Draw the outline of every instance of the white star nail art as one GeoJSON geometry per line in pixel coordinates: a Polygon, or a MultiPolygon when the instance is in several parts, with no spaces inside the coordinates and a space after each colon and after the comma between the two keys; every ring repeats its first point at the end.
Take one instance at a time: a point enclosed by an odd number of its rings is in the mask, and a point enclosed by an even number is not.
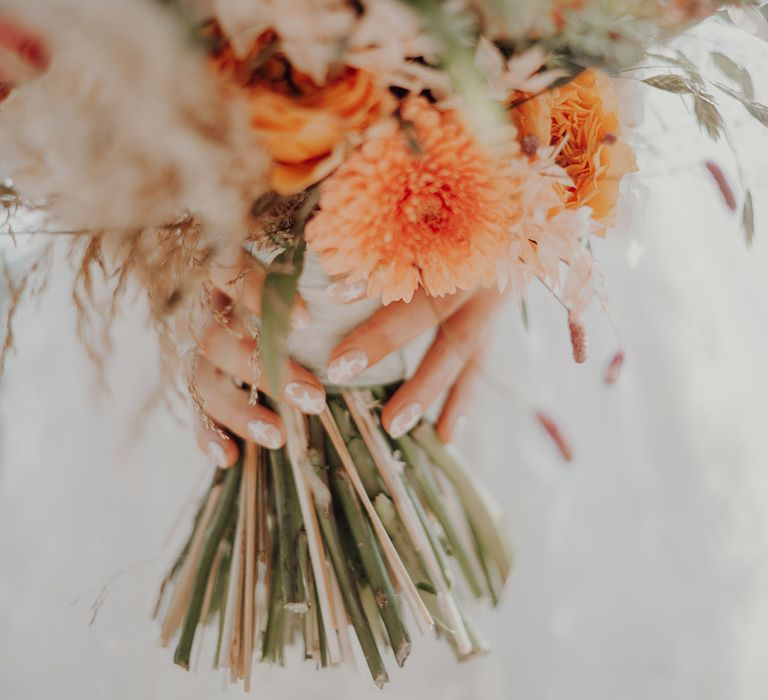
{"type": "Polygon", "coordinates": [[[221,467],[227,465],[227,460],[225,451],[221,445],[214,441],[208,443],[208,455],[215,465],[221,467]]]}
{"type": "Polygon", "coordinates": [[[278,449],[282,443],[280,432],[277,427],[272,424],[262,420],[252,420],[247,426],[249,432],[255,442],[270,449],[278,449]]]}
{"type": "Polygon", "coordinates": [[[324,397],[320,391],[315,388],[296,382],[290,382],[285,389],[285,394],[287,399],[304,413],[315,415],[321,413],[325,405],[324,397]]]}
{"type": "Polygon", "coordinates": [[[410,431],[419,421],[423,414],[423,410],[420,404],[416,403],[410,403],[398,412],[391,422],[389,431],[391,436],[395,438],[401,437],[410,431]]]}
{"type": "Polygon", "coordinates": [[[334,361],[328,368],[327,375],[330,382],[334,384],[340,384],[349,380],[367,368],[368,364],[367,356],[361,350],[352,350],[345,353],[334,361]]]}
{"type": "Polygon", "coordinates": [[[367,281],[358,281],[353,283],[338,282],[329,286],[328,293],[331,298],[338,303],[349,303],[360,299],[365,296],[367,289],[367,281]]]}

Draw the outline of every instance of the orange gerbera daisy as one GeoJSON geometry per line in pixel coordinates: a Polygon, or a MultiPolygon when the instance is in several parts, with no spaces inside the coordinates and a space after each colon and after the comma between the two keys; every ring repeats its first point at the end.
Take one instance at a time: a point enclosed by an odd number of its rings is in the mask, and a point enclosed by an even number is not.
{"type": "Polygon", "coordinates": [[[478,145],[456,111],[439,111],[422,98],[409,97],[401,105],[402,127],[397,126],[365,143],[322,185],[320,210],[305,229],[309,249],[318,252],[328,274],[345,276],[349,282],[368,280],[368,295],[381,295],[385,304],[397,299],[409,300],[420,285],[431,295],[443,295],[496,282],[497,263],[508,254],[511,227],[520,216],[519,193],[527,166],[513,137],[504,141],[510,145],[491,155],[478,145]]]}
{"type": "Polygon", "coordinates": [[[595,220],[610,226],[618,199],[621,180],[627,174],[637,169],[635,158],[631,148],[620,140],[621,124],[618,113],[618,101],[614,84],[608,76],[591,69],[583,72],[571,82],[554,90],[547,98],[551,103],[551,144],[560,149],[556,161],[571,178],[574,186],[566,188],[565,196],[567,208],[591,207],[595,220]]]}

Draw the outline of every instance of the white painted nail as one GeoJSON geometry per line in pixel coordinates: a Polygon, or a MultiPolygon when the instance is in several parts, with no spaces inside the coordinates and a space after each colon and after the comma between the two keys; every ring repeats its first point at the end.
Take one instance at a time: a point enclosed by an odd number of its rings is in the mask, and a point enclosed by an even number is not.
{"type": "Polygon", "coordinates": [[[314,386],[300,382],[292,382],[286,385],[284,392],[286,399],[293,405],[306,414],[316,415],[322,412],[325,405],[325,398],[323,392],[314,386]]]}
{"type": "Polygon", "coordinates": [[[223,467],[227,465],[227,461],[226,453],[222,446],[217,441],[210,441],[208,445],[208,455],[217,467],[223,467]]]}
{"type": "Polygon", "coordinates": [[[414,402],[406,405],[395,416],[391,422],[389,432],[393,438],[398,438],[404,435],[414,428],[421,418],[423,414],[423,410],[420,404],[414,402]]]}
{"type": "Polygon", "coordinates": [[[279,449],[282,445],[282,439],[279,429],[274,425],[266,421],[257,419],[249,422],[247,426],[249,432],[255,442],[269,449],[279,449]]]}
{"type": "Polygon", "coordinates": [[[367,282],[363,280],[351,283],[343,282],[337,282],[332,284],[327,288],[327,292],[332,301],[339,304],[345,304],[357,301],[365,296],[367,291],[367,282]]]}
{"type": "Polygon", "coordinates": [[[334,360],[328,368],[327,372],[328,380],[333,384],[341,384],[348,381],[366,369],[368,365],[368,359],[365,353],[361,350],[350,350],[334,360]]]}

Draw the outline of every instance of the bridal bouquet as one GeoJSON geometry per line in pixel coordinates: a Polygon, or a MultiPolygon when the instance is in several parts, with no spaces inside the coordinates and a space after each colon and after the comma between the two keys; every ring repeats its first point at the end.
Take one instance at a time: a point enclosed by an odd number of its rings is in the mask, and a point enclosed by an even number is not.
{"type": "MultiPolygon", "coordinates": [[[[381,306],[487,288],[522,301],[529,282],[541,281],[563,305],[577,362],[587,356],[581,314],[598,293],[589,239],[604,236],[614,224],[623,180],[637,169],[618,76],[653,56],[670,70],[643,78],[647,85],[689,97],[701,127],[716,139],[724,130],[713,89],[741,101],[752,116],[768,124],[768,111],[748,90],[748,73],[722,53],[715,60],[724,78],[711,84],[681,52],[666,49],[669,40],[721,6],[707,0],[312,0],[9,0],[0,12],[0,162],[6,231],[64,231],[74,236],[79,272],[74,298],[85,320],[99,268],[117,299],[136,279],[142,285],[169,364],[195,365],[197,339],[181,343],[174,326],[211,305],[211,268],[245,249],[263,278],[259,314],[241,331],[255,343],[250,402],[281,414],[286,444],[241,440],[235,467],[217,468],[186,543],[164,581],[157,607],[163,644],[176,643],[175,662],[188,668],[205,626],[213,629],[213,663],[250,688],[253,659],[282,664],[291,645],[321,667],[353,660],[360,650],[376,684],[386,682],[385,653],[401,666],[408,656],[414,631],[435,630],[463,661],[487,650],[464,608],[468,596],[497,602],[512,564],[498,508],[455,450],[443,442],[420,410],[384,431],[380,409],[406,377],[402,366],[372,367],[350,354],[327,366],[329,344],[381,306]],[[291,405],[268,387],[281,387],[289,354],[322,378],[326,397],[297,396],[291,405]],[[322,300],[331,286],[357,300],[354,313],[322,300]],[[292,325],[299,304],[310,312],[301,330],[292,325]]],[[[763,21],[755,2],[733,2],[723,20],[763,21]]],[[[736,200],[718,166],[709,167],[729,206],[736,200]]],[[[189,389],[210,429],[215,431],[192,379],[189,389]]],[[[747,194],[741,213],[751,236],[752,202],[747,194]]],[[[543,418],[544,427],[557,439],[557,427],[543,418]]],[[[246,271],[228,279],[234,289],[246,271]]]]}

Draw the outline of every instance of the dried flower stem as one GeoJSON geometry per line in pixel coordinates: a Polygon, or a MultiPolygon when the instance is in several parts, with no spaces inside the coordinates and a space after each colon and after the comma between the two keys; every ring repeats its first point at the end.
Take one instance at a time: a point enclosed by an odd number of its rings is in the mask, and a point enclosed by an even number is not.
{"type": "Polygon", "coordinates": [[[430,629],[433,625],[432,617],[420,597],[401,559],[397,549],[392,543],[368,495],[357,471],[354,461],[350,455],[328,408],[326,407],[320,418],[333,446],[336,450],[355,490],[369,518],[387,561],[404,593],[420,630],[424,624],[430,629]]]}
{"type": "Polygon", "coordinates": [[[229,469],[225,474],[221,487],[221,496],[218,500],[215,513],[207,530],[205,543],[200,558],[192,593],[183,623],[181,636],[174,657],[174,661],[185,668],[189,668],[190,655],[196,629],[200,619],[200,614],[208,579],[213,561],[223,534],[231,518],[240,480],[240,467],[229,469]]]}
{"type": "Polygon", "coordinates": [[[247,442],[244,447],[243,470],[243,488],[245,496],[245,576],[244,583],[245,587],[243,619],[243,647],[242,645],[244,687],[246,692],[250,692],[254,639],[254,603],[256,555],[256,525],[257,469],[258,449],[254,443],[247,442]]]}
{"type": "Polygon", "coordinates": [[[204,508],[189,546],[189,550],[184,560],[179,581],[172,597],[168,611],[165,616],[161,633],[161,645],[167,646],[178,630],[182,623],[198,573],[198,567],[204,540],[207,529],[214,516],[223,487],[219,484],[213,486],[210,491],[204,508]]]}
{"type": "Polygon", "coordinates": [[[333,606],[330,597],[331,593],[327,573],[322,566],[326,559],[316,514],[311,500],[312,494],[305,472],[310,467],[307,452],[307,438],[302,416],[294,409],[282,405],[281,410],[288,438],[287,449],[303,520],[305,525],[310,556],[317,592],[317,600],[322,619],[329,660],[333,665],[341,660],[341,652],[335,630],[334,620],[332,616],[333,606]]]}
{"type": "Polygon", "coordinates": [[[503,584],[510,573],[512,558],[504,538],[501,514],[497,505],[487,492],[472,475],[455,449],[440,440],[431,424],[423,422],[410,433],[414,439],[425,451],[434,464],[440,468],[452,483],[465,509],[472,531],[476,534],[484,555],[490,558],[494,563],[503,584]]]}
{"type": "Polygon", "coordinates": [[[285,464],[281,452],[273,450],[269,454],[277,519],[278,553],[278,574],[281,581],[285,606],[294,612],[304,613],[307,609],[306,593],[300,574],[298,540],[302,525],[296,493],[285,464]]]}
{"type": "Polygon", "coordinates": [[[372,403],[372,397],[346,390],[342,393],[360,433],[375,463],[410,537],[411,544],[422,559],[437,590],[438,603],[456,636],[457,644],[463,653],[469,653],[471,645],[446,578],[444,568],[437,556],[427,533],[401,478],[401,466],[396,464],[392,454],[381,433],[374,424],[367,406],[372,403]]]}
{"type": "Polygon", "coordinates": [[[479,598],[485,593],[473,564],[456,527],[449,513],[440,490],[439,486],[430,471],[412,438],[406,435],[397,440],[398,447],[403,451],[407,467],[413,474],[414,480],[419,486],[419,493],[438,520],[450,544],[453,555],[459,564],[473,594],[479,598]]]}
{"type": "Polygon", "coordinates": [[[398,665],[402,667],[410,651],[411,643],[408,632],[402,620],[399,604],[373,533],[346,474],[338,464],[333,473],[333,483],[334,491],[341,504],[365,571],[373,591],[376,603],[398,665]]]}
{"type": "MultiPolygon", "coordinates": [[[[374,682],[380,687],[389,679],[375,639],[364,610],[349,562],[344,553],[334,515],[331,509],[321,503],[317,510],[322,533],[334,568],[346,611],[354,628],[374,682]]],[[[316,452],[311,454],[313,465],[318,476],[327,484],[327,466],[323,457],[316,452]]]]}

